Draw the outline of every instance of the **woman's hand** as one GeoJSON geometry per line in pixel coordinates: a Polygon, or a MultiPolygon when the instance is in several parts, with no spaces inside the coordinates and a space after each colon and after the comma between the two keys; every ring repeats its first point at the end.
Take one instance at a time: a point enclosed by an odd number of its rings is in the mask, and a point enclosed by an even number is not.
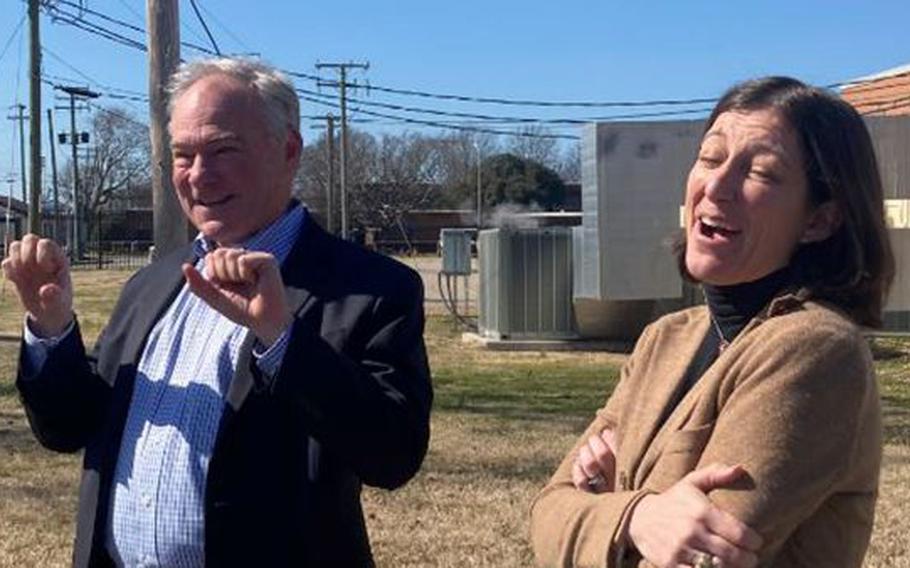
{"type": "Polygon", "coordinates": [[[614,481],[617,449],[614,435],[612,429],[604,429],[600,434],[591,435],[586,442],[580,447],[572,468],[572,480],[576,488],[580,490],[595,493],[610,492],[614,490],[614,481]]]}
{"type": "Polygon", "coordinates": [[[695,566],[698,558],[708,555],[714,557],[712,565],[727,568],[752,568],[758,564],[757,553],[763,543],[760,535],[733,516],[717,507],[705,495],[713,489],[730,485],[746,472],[742,467],[714,464],[692,472],[663,493],[648,496],[640,500],[633,510],[628,529],[629,538],[644,558],[659,567],[695,566]]]}

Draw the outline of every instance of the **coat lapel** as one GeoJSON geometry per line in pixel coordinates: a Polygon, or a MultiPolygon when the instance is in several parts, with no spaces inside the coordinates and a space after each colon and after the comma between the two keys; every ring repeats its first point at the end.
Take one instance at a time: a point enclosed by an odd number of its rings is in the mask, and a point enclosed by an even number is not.
{"type": "MultiPolygon", "coordinates": [[[[299,236],[281,268],[282,277],[285,284],[285,291],[290,310],[295,320],[299,320],[312,307],[315,299],[307,282],[314,272],[319,272],[319,266],[315,261],[324,248],[320,241],[325,235],[310,217],[307,217],[299,236]]],[[[255,383],[252,367],[252,352],[255,342],[254,333],[248,332],[239,352],[237,365],[226,394],[226,402],[235,410],[239,410],[255,383]]]]}
{"type": "Polygon", "coordinates": [[[627,417],[623,417],[628,426],[621,444],[621,452],[626,454],[624,470],[632,473],[634,486],[638,487],[644,477],[642,472],[652,465],[656,438],[669,421],[667,417],[675,411],[671,407],[677,399],[677,390],[682,383],[685,374],[708,330],[708,319],[704,318],[691,332],[692,327],[684,324],[676,328],[666,329],[663,333],[671,335],[659,338],[655,349],[662,350],[664,346],[673,345],[673,352],[665,356],[651,358],[654,364],[643,372],[642,376],[646,377],[647,384],[644,388],[638,389],[638,399],[629,407],[634,409],[627,417]],[[687,328],[686,335],[676,336],[687,328]]]}

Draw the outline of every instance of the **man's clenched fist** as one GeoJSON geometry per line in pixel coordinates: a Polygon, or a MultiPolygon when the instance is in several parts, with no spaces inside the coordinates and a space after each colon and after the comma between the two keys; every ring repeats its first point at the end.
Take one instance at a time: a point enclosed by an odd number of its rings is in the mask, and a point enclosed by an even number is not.
{"type": "Polygon", "coordinates": [[[265,345],[271,345],[291,323],[291,317],[278,264],[271,254],[260,252],[249,252],[242,249],[219,248],[205,256],[205,270],[208,280],[189,264],[183,264],[183,271],[191,290],[213,308],[229,319],[252,330],[258,339],[265,345]]]}
{"type": "Polygon", "coordinates": [[[10,244],[7,258],[3,259],[2,266],[5,276],[15,285],[20,299],[30,319],[29,325],[32,332],[41,337],[59,336],[69,325],[73,319],[72,303],[73,299],[72,286],[67,259],[58,244],[51,240],[32,234],[27,234],[20,240],[10,244]]]}

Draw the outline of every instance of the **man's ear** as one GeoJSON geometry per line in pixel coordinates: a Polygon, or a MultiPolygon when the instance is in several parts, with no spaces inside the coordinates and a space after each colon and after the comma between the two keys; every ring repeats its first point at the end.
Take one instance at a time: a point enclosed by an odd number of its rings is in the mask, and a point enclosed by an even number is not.
{"type": "Polygon", "coordinates": [[[301,135],[296,131],[290,128],[285,143],[285,159],[291,161],[298,161],[302,152],[303,143],[301,135]]]}
{"type": "Polygon", "coordinates": [[[809,215],[800,243],[810,243],[823,241],[832,235],[840,226],[842,222],[842,217],[841,210],[833,200],[829,200],[815,208],[809,215]]]}

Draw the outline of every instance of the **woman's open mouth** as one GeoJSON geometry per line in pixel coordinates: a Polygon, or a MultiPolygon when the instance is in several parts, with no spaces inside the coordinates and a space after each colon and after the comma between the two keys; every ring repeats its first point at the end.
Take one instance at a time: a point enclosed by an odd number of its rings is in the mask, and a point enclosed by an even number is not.
{"type": "Polygon", "coordinates": [[[724,240],[729,240],[740,234],[741,231],[718,219],[705,216],[698,216],[698,230],[700,234],[708,239],[714,240],[717,236],[724,240]]]}

